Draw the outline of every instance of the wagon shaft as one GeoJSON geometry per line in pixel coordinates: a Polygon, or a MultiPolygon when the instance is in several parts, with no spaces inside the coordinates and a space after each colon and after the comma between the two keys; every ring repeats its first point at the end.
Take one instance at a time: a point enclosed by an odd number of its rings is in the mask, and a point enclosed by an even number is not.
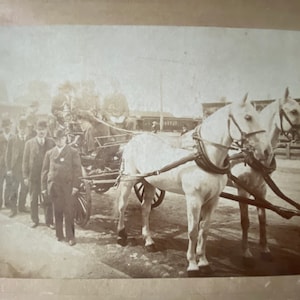
{"type": "Polygon", "coordinates": [[[240,196],[239,196],[224,192],[223,191],[220,195],[221,197],[235,201],[242,203],[248,204],[254,206],[261,208],[269,209],[275,212],[285,219],[289,219],[293,217],[294,216],[300,216],[300,211],[292,210],[273,205],[266,200],[262,199],[259,201],[240,196]]]}

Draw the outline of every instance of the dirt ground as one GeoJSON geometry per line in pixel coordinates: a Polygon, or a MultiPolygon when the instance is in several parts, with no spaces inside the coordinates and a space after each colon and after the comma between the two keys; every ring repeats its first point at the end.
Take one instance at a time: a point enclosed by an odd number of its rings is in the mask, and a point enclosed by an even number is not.
{"type": "MultiPolygon", "coordinates": [[[[171,278],[188,277],[186,272],[187,264],[186,256],[187,242],[187,226],[185,201],[183,196],[167,193],[163,202],[160,206],[151,211],[150,224],[157,251],[150,253],[144,248],[141,233],[141,219],[139,202],[132,191],[126,214],[127,233],[129,234],[128,245],[123,247],[116,243],[116,219],[115,206],[116,190],[112,188],[107,192],[100,195],[92,192],[92,217],[85,228],[76,227],[77,246],[73,246],[92,260],[99,261],[133,278],[171,278]]],[[[217,277],[285,275],[300,275],[300,217],[294,217],[288,221],[270,211],[267,212],[268,226],[268,239],[270,248],[274,258],[272,262],[263,261],[260,256],[258,241],[259,232],[256,209],[253,207],[249,208],[250,218],[249,243],[255,259],[255,265],[246,268],[243,264],[241,254],[241,233],[238,203],[221,198],[217,209],[213,217],[207,245],[207,255],[214,271],[211,276],[217,277]]],[[[300,190],[300,174],[277,170],[274,174],[273,179],[288,196],[299,202],[300,190]]],[[[42,225],[35,229],[53,238],[53,243],[58,243],[55,239],[54,232],[42,225]]],[[[270,191],[267,198],[275,204],[279,204],[288,207],[270,191]]],[[[30,225],[30,218],[28,214],[23,214],[16,217],[19,222],[30,225]]],[[[86,278],[102,278],[100,269],[86,274],[86,278]]],[[[8,211],[1,212],[8,215],[8,211]]]]}

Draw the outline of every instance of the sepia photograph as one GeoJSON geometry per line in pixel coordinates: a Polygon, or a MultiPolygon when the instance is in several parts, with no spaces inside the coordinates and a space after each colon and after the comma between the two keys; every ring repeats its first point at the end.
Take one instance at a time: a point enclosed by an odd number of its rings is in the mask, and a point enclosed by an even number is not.
{"type": "MultiPolygon", "coordinates": [[[[190,26],[61,24],[41,25],[0,26],[0,262],[0,280],[14,279],[87,280],[107,279],[112,285],[119,280],[145,279],[145,285],[167,279],[193,280],[197,279],[242,278],[269,278],[281,276],[284,281],[294,277],[299,287],[300,259],[300,63],[298,50],[300,46],[300,31],[275,29],[190,26]]],[[[264,288],[275,283],[267,279],[264,288]]],[[[209,287],[217,281],[209,281],[209,287]]]]}

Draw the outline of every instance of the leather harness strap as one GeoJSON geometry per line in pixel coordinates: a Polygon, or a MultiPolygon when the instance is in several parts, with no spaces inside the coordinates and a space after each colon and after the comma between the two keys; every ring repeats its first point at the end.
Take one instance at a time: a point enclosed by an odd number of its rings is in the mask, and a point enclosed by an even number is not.
{"type": "Polygon", "coordinates": [[[291,199],[281,192],[281,191],[275,183],[271,178],[270,175],[276,168],[276,161],[274,157],[273,158],[272,162],[269,167],[264,166],[263,164],[254,157],[252,153],[248,153],[245,157],[245,162],[252,168],[260,173],[261,173],[269,187],[271,188],[274,193],[285,201],[299,210],[300,210],[300,204],[299,204],[291,199]]]}
{"type": "MultiPolygon", "coordinates": [[[[225,159],[223,167],[219,167],[213,164],[208,157],[206,151],[204,147],[204,143],[200,135],[200,126],[197,131],[197,127],[193,134],[193,139],[194,139],[196,143],[197,155],[194,160],[195,160],[195,162],[198,166],[199,167],[207,172],[217,174],[226,174],[230,171],[230,166],[228,157],[225,159]]],[[[230,147],[223,146],[225,145],[216,144],[215,146],[219,147],[220,146],[225,147],[228,149],[230,147]]],[[[216,143],[212,143],[213,145],[216,143]]]]}
{"type": "Polygon", "coordinates": [[[280,126],[281,132],[289,141],[293,141],[295,139],[295,135],[297,135],[299,128],[300,130],[300,125],[297,125],[293,124],[284,110],[284,109],[281,108],[279,113],[280,119],[280,126]],[[283,119],[284,117],[289,124],[290,124],[291,128],[289,132],[286,132],[283,128],[283,122],[282,124],[283,119]],[[292,134],[292,140],[288,135],[288,134],[290,131],[292,134]]]}

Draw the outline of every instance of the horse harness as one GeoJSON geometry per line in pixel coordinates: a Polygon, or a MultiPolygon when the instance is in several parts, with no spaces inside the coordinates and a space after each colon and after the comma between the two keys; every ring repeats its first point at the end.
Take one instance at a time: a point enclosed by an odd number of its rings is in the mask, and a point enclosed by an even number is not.
{"type": "Polygon", "coordinates": [[[196,146],[197,154],[194,160],[199,167],[206,171],[210,173],[219,174],[229,174],[231,167],[230,160],[228,154],[224,161],[224,165],[221,167],[214,165],[210,160],[206,152],[204,144],[208,143],[218,148],[224,148],[228,150],[230,149],[237,150],[242,150],[242,152],[247,152],[252,153],[252,147],[250,146],[244,147],[245,142],[248,141],[249,137],[256,134],[265,132],[265,130],[260,130],[247,133],[242,130],[236,121],[233,115],[229,113],[228,123],[227,121],[228,131],[230,137],[233,141],[233,146],[228,147],[220,144],[205,140],[201,136],[201,127],[200,125],[196,127],[193,133],[193,138],[196,143],[195,148],[196,146]],[[230,133],[230,127],[231,121],[236,126],[242,136],[239,140],[233,139],[230,133]]]}
{"type": "Polygon", "coordinates": [[[295,140],[295,138],[298,134],[298,130],[300,129],[300,125],[293,124],[286,113],[283,108],[281,108],[279,113],[280,121],[280,127],[281,132],[290,142],[295,140]],[[285,131],[283,128],[283,118],[290,124],[291,128],[289,131],[285,131]],[[292,139],[290,138],[289,133],[293,134],[292,135],[292,139]]]}

